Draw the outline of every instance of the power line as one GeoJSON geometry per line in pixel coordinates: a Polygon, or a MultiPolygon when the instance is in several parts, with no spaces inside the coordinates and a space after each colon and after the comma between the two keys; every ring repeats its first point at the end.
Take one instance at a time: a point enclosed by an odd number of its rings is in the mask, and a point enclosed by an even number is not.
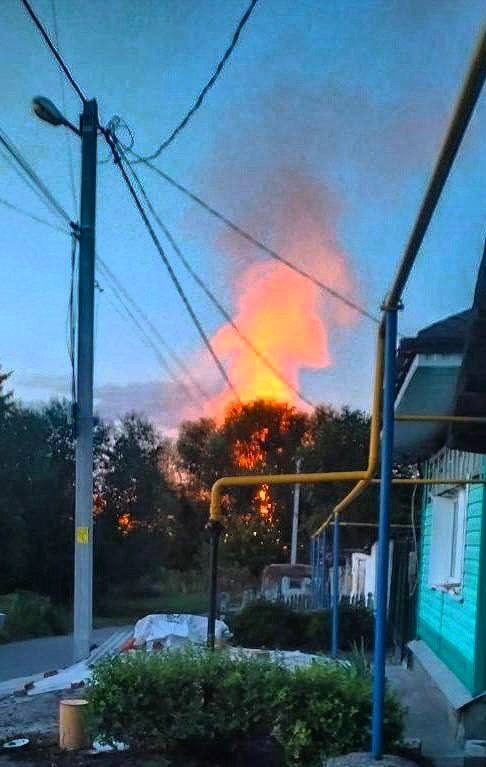
{"type": "Polygon", "coordinates": [[[219,61],[213,74],[200,92],[193,105],[184,117],[171,133],[165,141],[163,141],[156,151],[147,157],[139,158],[138,162],[155,159],[173,142],[176,137],[186,126],[197,111],[201,106],[208,92],[214,85],[221,73],[225,65],[232,54],[237,44],[242,31],[249,19],[258,0],[251,0],[247,9],[237,25],[230,44],[219,61]]]}
{"type": "Polygon", "coordinates": [[[315,403],[310,400],[279,371],[262,351],[258,349],[248,337],[242,332],[229,313],[219,301],[215,295],[193,268],[184,255],[165,224],[161,220],[153,206],[136,172],[131,167],[131,171],[141,193],[146,202],[149,209],[181,262],[189,273],[205,294],[230,325],[241,340],[270,371],[289,389],[295,392],[301,400],[313,408],[315,407],[315,403]]]}
{"type": "MultiPolygon", "coordinates": [[[[122,296],[130,303],[146,324],[150,330],[171,356],[204,400],[208,399],[208,395],[193,376],[183,361],[169,345],[147,315],[129,294],[116,276],[101,257],[97,256],[97,265],[114,285],[108,285],[122,305],[126,313],[134,323],[145,344],[154,351],[160,364],[166,369],[177,384],[182,386],[193,400],[195,396],[190,392],[185,384],[176,377],[172,370],[168,370],[166,361],[161,359],[163,355],[145,330],[125,305],[122,296]]],[[[74,305],[75,245],[77,241],[74,233],[46,221],[0,197],[0,204],[15,212],[72,238],[73,246],[71,257],[71,271],[69,303],[67,317],[67,347],[72,371],[72,383],[73,401],[75,401],[75,388],[74,357],[75,336],[74,326],[75,322],[74,305]]],[[[122,315],[125,320],[127,315],[122,315]]]]}
{"type": "MultiPolygon", "coordinates": [[[[74,215],[76,216],[78,206],[76,188],[74,176],[74,168],[72,146],[72,136],[70,131],[64,131],[68,155],[68,166],[70,181],[71,192],[73,200],[74,215]]],[[[56,0],[51,0],[51,6],[53,19],[54,33],[57,48],[60,49],[59,38],[58,24],[56,8],[56,0]]],[[[61,93],[62,113],[66,114],[66,99],[64,79],[61,71],[59,70],[61,93]]]]}
{"type": "Polygon", "coordinates": [[[209,395],[200,385],[184,362],[171,347],[167,342],[158,329],[152,322],[145,312],[135,301],[124,287],[118,278],[112,271],[101,257],[97,255],[97,261],[102,267],[107,277],[115,284],[119,291],[135,310],[170,356],[174,362],[182,371],[203,399],[208,399],[209,395]]]}
{"type": "MultiPolygon", "coordinates": [[[[113,283],[108,282],[110,289],[122,306],[126,314],[136,327],[144,343],[154,352],[159,363],[166,371],[175,384],[183,388],[187,396],[198,404],[193,394],[182,380],[178,378],[161,352],[159,348],[152,339],[130,308],[123,299],[117,288],[113,283]]],[[[108,272],[105,271],[103,263],[97,258],[98,268],[109,278],[108,272]]]]}
{"type": "Polygon", "coordinates": [[[240,400],[235,388],[229,377],[212,345],[210,340],[205,331],[182,287],[151,224],[125,169],[121,157],[112,137],[109,132],[103,129],[102,132],[113,154],[115,163],[119,168],[127,187],[147,229],[176,289],[214,362],[222,377],[239,402],[240,400]]]}
{"type": "Polygon", "coordinates": [[[0,143],[7,151],[26,175],[32,183],[42,194],[44,198],[44,203],[53,210],[70,225],[73,225],[69,215],[59,202],[55,199],[48,189],[30,165],[22,156],[20,152],[15,146],[4,130],[0,128],[0,143]]]}
{"type": "Polygon", "coordinates": [[[9,209],[38,223],[48,227],[56,231],[60,232],[64,234],[71,235],[71,233],[66,229],[55,225],[50,222],[35,215],[11,203],[3,198],[0,198],[0,204],[9,209]]]}
{"type": "MultiPolygon", "coordinates": [[[[229,228],[250,243],[266,254],[285,265],[292,270],[311,282],[322,290],[360,314],[376,323],[380,322],[379,318],[358,304],[330,286],[312,275],[308,272],[290,261],[266,245],[223,214],[218,211],[203,199],[163,171],[148,160],[141,158],[146,166],[150,168],[168,183],[188,197],[229,228]]],[[[132,150],[133,156],[138,157],[132,150]]]]}
{"type": "Polygon", "coordinates": [[[29,177],[4,149],[0,145],[0,155],[3,159],[14,171],[18,176],[30,189],[33,193],[52,214],[58,216],[58,212],[53,207],[45,197],[30,179],[29,177]]]}
{"type": "Polygon", "coordinates": [[[53,55],[70,83],[84,104],[88,100],[74,78],[64,61],[56,47],[51,40],[45,28],[39,18],[34,11],[28,0],[21,0],[21,2],[39,31],[47,46],[53,55]]]}

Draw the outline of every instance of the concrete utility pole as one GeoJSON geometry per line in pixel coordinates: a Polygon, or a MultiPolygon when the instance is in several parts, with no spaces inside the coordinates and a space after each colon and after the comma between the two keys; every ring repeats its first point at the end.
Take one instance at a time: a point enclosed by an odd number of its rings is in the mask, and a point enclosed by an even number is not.
{"type": "MultiPolygon", "coordinates": [[[[298,532],[300,497],[300,484],[294,484],[293,507],[292,531],[291,544],[291,561],[290,563],[293,567],[297,562],[298,532]]],[[[302,464],[302,458],[298,458],[296,462],[296,469],[297,473],[300,473],[302,464]]]]}
{"type": "Polygon", "coordinates": [[[75,662],[88,656],[92,632],[93,588],[93,349],[95,262],[95,220],[98,113],[96,100],[85,101],[80,121],[80,130],[82,150],[79,250],[77,376],[77,398],[75,415],[76,435],[75,520],[74,630],[73,652],[75,662]]]}

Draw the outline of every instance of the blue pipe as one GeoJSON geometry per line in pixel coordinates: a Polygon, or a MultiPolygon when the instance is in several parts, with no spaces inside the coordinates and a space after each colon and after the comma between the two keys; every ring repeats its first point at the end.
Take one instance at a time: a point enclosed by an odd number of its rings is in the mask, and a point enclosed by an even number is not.
{"type": "Polygon", "coordinates": [[[318,543],[317,572],[317,581],[318,585],[317,598],[317,607],[320,608],[322,601],[322,533],[317,537],[318,543]]]}
{"type": "Polygon", "coordinates": [[[316,578],[315,555],[315,538],[311,538],[310,545],[311,572],[312,597],[312,601],[314,608],[316,605],[316,591],[317,587],[316,578]]]}
{"type": "Polygon", "coordinates": [[[339,646],[339,544],[340,532],[339,517],[335,514],[334,521],[333,548],[333,593],[332,616],[332,642],[331,655],[334,659],[338,656],[339,646]]]}
{"type": "Polygon", "coordinates": [[[325,594],[326,572],[326,565],[327,533],[324,529],[322,536],[322,556],[321,579],[321,594],[320,607],[323,608],[325,607],[325,594]]]}
{"type": "Polygon", "coordinates": [[[386,651],[389,554],[389,516],[392,481],[392,471],[394,428],[395,366],[397,332],[397,307],[386,309],[385,328],[383,419],[381,453],[381,473],[377,565],[376,607],[375,620],[375,640],[373,674],[372,727],[372,755],[375,760],[381,760],[383,753],[383,737],[386,651]]]}

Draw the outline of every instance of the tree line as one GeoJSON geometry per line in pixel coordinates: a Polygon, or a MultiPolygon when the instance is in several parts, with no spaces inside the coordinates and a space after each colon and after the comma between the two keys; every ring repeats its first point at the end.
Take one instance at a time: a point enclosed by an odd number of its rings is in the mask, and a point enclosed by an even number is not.
{"type": "MultiPolygon", "coordinates": [[[[94,518],[95,594],[101,597],[113,586],[157,576],[162,568],[182,571],[204,566],[205,536],[210,487],[218,476],[251,472],[274,473],[295,471],[297,457],[301,458],[305,472],[360,469],[367,464],[369,416],[357,410],[320,407],[308,415],[287,404],[258,401],[229,408],[222,425],[207,417],[181,424],[177,440],[168,440],[148,420],[133,413],[112,424],[95,419],[94,518]]],[[[66,603],[72,596],[74,553],[74,434],[69,403],[56,400],[39,407],[29,407],[15,400],[9,389],[7,374],[0,372],[0,521],[4,543],[0,566],[0,594],[17,589],[34,590],[66,603]]],[[[230,489],[223,497],[225,524],[221,548],[223,562],[257,577],[266,563],[288,561],[291,529],[292,487],[230,489]]],[[[308,561],[308,535],[343,495],[348,487],[334,484],[303,487],[301,510],[301,561],[308,561]]],[[[347,518],[375,522],[377,514],[377,492],[373,487],[354,504],[347,518]]],[[[405,519],[409,505],[408,489],[395,496],[394,518],[405,519]]],[[[358,545],[360,532],[349,530],[348,545],[358,545]]]]}

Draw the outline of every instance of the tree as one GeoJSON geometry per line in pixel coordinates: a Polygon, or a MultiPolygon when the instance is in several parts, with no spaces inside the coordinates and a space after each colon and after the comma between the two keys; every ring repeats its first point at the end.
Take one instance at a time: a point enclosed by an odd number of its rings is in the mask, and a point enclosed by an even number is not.
{"type": "Polygon", "coordinates": [[[164,563],[168,541],[167,533],[170,517],[174,515],[177,499],[174,489],[169,486],[160,469],[160,455],[164,445],[156,433],[153,426],[144,419],[131,415],[126,417],[109,437],[105,450],[105,467],[100,484],[103,501],[95,523],[95,547],[97,582],[101,592],[114,584],[122,584],[151,574],[164,563]]]}
{"type": "MultiPolygon", "coordinates": [[[[184,471],[190,478],[194,496],[207,498],[212,484],[219,476],[249,473],[279,473],[295,471],[295,460],[304,443],[308,427],[308,417],[287,404],[259,400],[233,406],[227,413],[223,424],[219,427],[208,418],[182,424],[177,446],[184,471]]],[[[226,534],[223,540],[222,555],[246,565],[254,572],[260,569],[266,561],[286,559],[290,538],[292,490],[288,487],[267,487],[263,485],[255,488],[231,488],[224,498],[226,534]]]]}

